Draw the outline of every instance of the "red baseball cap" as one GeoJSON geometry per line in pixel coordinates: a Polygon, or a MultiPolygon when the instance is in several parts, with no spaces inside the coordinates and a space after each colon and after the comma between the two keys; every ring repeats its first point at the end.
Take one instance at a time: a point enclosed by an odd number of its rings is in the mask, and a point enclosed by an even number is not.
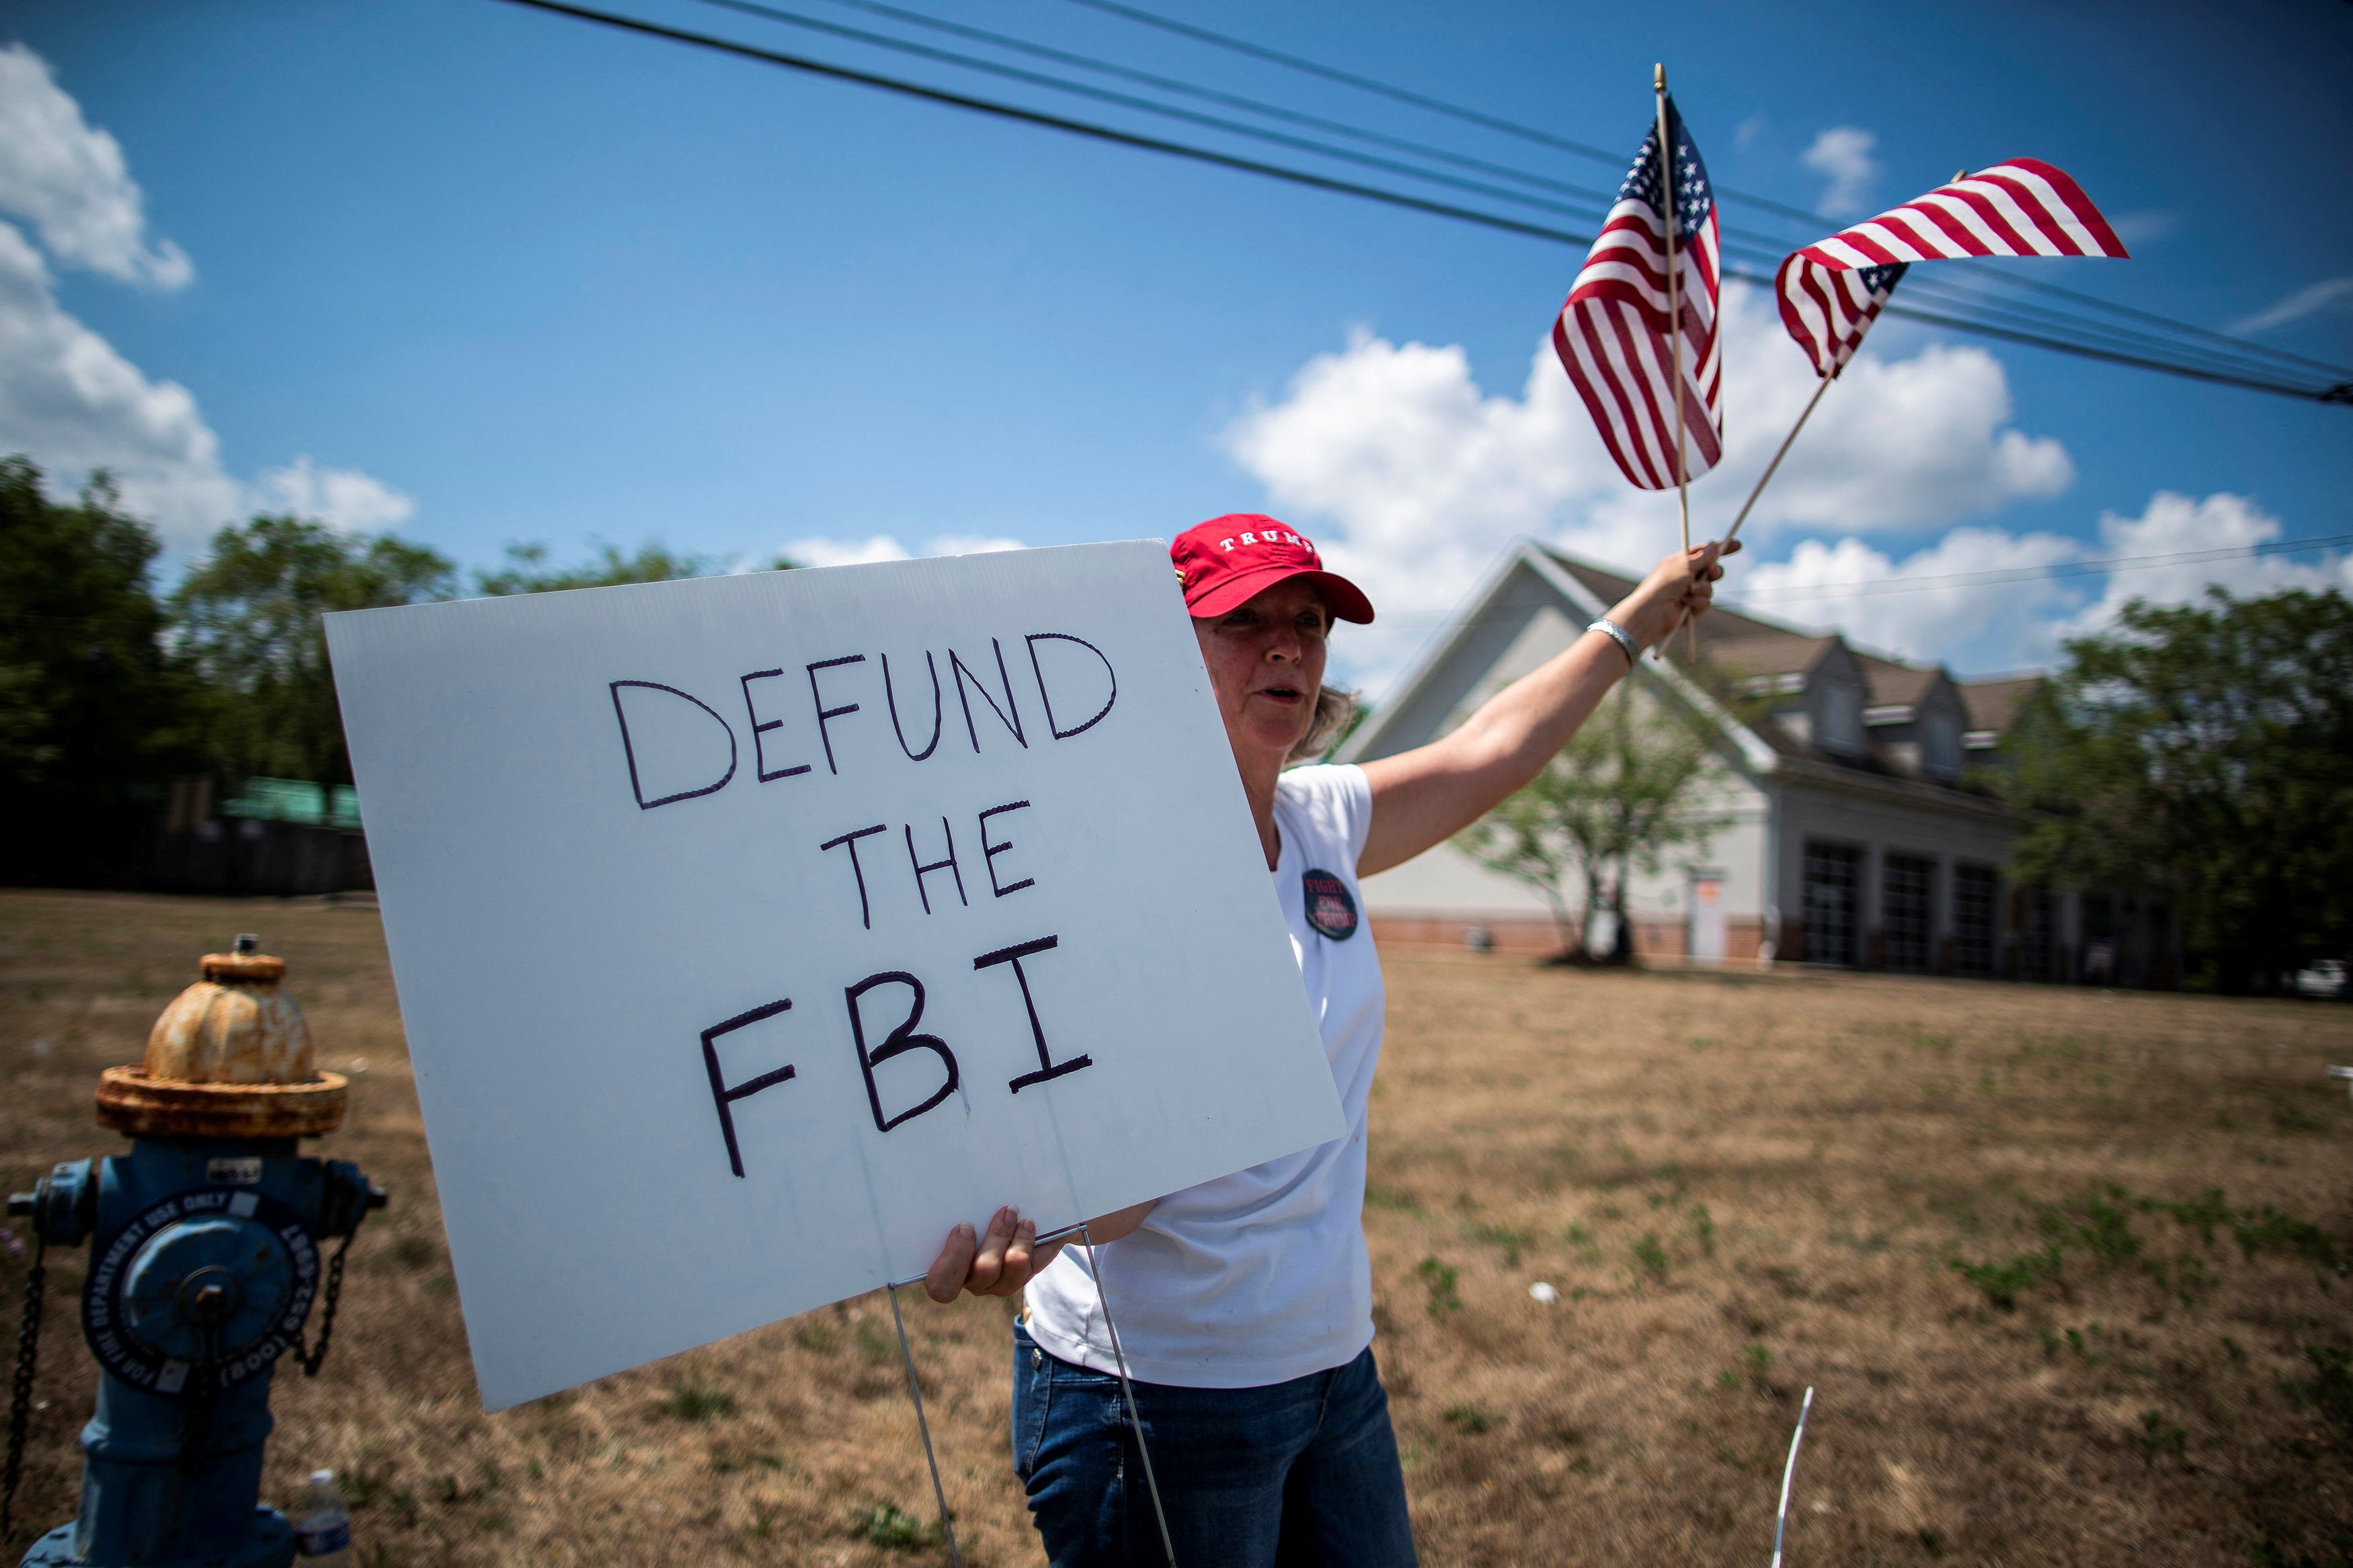
{"type": "Polygon", "coordinates": [[[1314,580],[1335,617],[1362,625],[1373,622],[1376,614],[1366,595],[1347,579],[1324,570],[1313,542],[1271,517],[1238,513],[1209,520],[1182,532],[1170,545],[1170,556],[1181,581],[1189,614],[1198,619],[1224,615],[1280,581],[1304,574],[1314,580]]]}

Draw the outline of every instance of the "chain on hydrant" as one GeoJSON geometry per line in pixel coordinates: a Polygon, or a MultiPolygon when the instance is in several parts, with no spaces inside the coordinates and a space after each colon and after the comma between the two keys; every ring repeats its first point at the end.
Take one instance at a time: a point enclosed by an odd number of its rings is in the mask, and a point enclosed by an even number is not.
{"type": "Polygon", "coordinates": [[[5,1477],[0,1477],[0,1542],[14,1543],[13,1502],[21,1479],[23,1456],[28,1432],[46,1279],[46,1237],[37,1228],[31,1265],[24,1285],[22,1310],[11,1397],[5,1477]]]}
{"type": "Polygon", "coordinates": [[[205,955],[198,979],[156,1020],[142,1065],[105,1069],[96,1097],[99,1121],[133,1139],[129,1154],[59,1163],[33,1193],[10,1197],[10,1214],[31,1215],[37,1240],[19,1337],[0,1525],[10,1526],[32,1404],[47,1246],[94,1242],[81,1303],[82,1334],[101,1367],[95,1415],[81,1431],[85,1459],[80,1517],[35,1542],[25,1567],[288,1568],[294,1544],[285,1516],[258,1503],[276,1362],[290,1352],[308,1376],[319,1371],[332,1337],[347,1253],[364,1215],[385,1201],[353,1164],[299,1156],[298,1139],[331,1131],[344,1116],[348,1081],[316,1068],[306,1020],[280,986],[286,964],[241,935],[232,952],[205,955]],[[320,1241],[342,1238],[329,1262],[314,1342],[303,1331],[321,1285],[320,1241]]]}

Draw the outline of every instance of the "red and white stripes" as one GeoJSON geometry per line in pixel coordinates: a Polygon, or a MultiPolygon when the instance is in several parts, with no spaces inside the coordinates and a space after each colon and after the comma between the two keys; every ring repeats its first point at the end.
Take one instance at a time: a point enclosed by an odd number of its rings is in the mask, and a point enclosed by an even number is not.
{"type": "Polygon", "coordinates": [[[1718,227],[1712,205],[1697,231],[1676,235],[1675,256],[1683,338],[1672,353],[1665,216],[1658,207],[1630,197],[1615,205],[1553,327],[1553,341],[1563,365],[1586,403],[1605,445],[1628,479],[1641,489],[1667,489],[1677,487],[1676,398],[1681,395],[1687,478],[1695,479],[1714,467],[1721,456],[1721,360],[1716,325],[1720,278],[1718,227]]]}
{"type": "Polygon", "coordinates": [[[1969,175],[1789,255],[1779,270],[1776,286],[1784,324],[1824,376],[1835,375],[1852,355],[1909,262],[1971,257],[2126,257],[2127,252],[2105,217],[2069,174],[2038,160],[2020,158],[1969,175]]]}

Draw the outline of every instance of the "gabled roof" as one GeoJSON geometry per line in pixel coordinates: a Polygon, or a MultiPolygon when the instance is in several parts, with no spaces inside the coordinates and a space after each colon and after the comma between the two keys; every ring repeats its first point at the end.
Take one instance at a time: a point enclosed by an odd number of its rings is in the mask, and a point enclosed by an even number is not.
{"type": "Polygon", "coordinates": [[[1970,730],[2000,734],[2007,731],[2024,705],[2046,684],[2046,678],[2037,673],[1960,683],[1958,687],[1965,707],[1970,730]]]}
{"type": "Polygon", "coordinates": [[[1855,657],[1866,678],[1869,702],[1873,705],[1903,705],[1915,708],[1941,680],[1948,679],[1940,667],[1922,667],[1902,663],[1878,656],[1857,652],[1855,657]]]}
{"type": "MultiPolygon", "coordinates": [[[[1704,656],[1744,674],[1782,674],[1808,669],[1832,637],[1767,621],[1720,605],[1711,610],[1699,623],[1704,656]]],[[[1638,585],[1637,580],[1610,573],[1544,546],[1529,543],[1524,547],[1542,554],[1583,586],[1605,607],[1616,604],[1638,585]]],[[[1686,656],[1686,641],[1679,636],[1667,654],[1680,663],[1686,656]]]]}
{"type": "MultiPolygon", "coordinates": [[[[1389,754],[1436,737],[1537,615],[1549,608],[1577,624],[1601,614],[1636,587],[1636,581],[1528,541],[1522,541],[1502,558],[1470,604],[1336,754],[1336,761],[1356,761],[1389,754]]],[[[1815,673],[1826,662],[1861,676],[1873,703],[1916,703],[1949,678],[1943,669],[1854,651],[1839,637],[1790,626],[1720,606],[1700,621],[1700,661],[1713,670],[1747,678],[1815,673]]],[[[1736,746],[1746,770],[1755,775],[1792,772],[1824,779],[1837,778],[1967,800],[1949,787],[1900,777],[1873,748],[1852,759],[1821,752],[1771,722],[1748,722],[1724,707],[1688,663],[1687,640],[1679,634],[1662,649],[1664,659],[1644,661],[1638,673],[1715,720],[1736,746]]]]}

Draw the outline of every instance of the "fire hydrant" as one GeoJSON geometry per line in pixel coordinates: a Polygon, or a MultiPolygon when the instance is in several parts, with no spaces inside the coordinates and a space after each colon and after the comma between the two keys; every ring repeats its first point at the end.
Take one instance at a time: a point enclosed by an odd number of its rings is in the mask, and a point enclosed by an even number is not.
{"type": "MultiPolygon", "coordinates": [[[[38,1249],[96,1238],[82,1300],[82,1331],[101,1369],[94,1415],[80,1435],[85,1461],[79,1518],[40,1537],[23,1564],[165,1568],[287,1568],[295,1550],[285,1516],[258,1501],[277,1360],[290,1351],[313,1374],[327,1352],[347,1247],[366,1213],[386,1201],[353,1163],[298,1156],[298,1139],[331,1131],[344,1116],[348,1080],[316,1069],[306,1021],[280,986],[286,964],[241,934],[231,952],[205,955],[199,979],[167,1007],[151,1033],[142,1066],[105,1069],[97,1096],[98,1121],[134,1140],[129,1154],[60,1163],[32,1192],[10,1196],[9,1214],[33,1217],[38,1249]],[[323,1289],[316,1342],[305,1345],[302,1327],[323,1289]],[[344,1238],[322,1271],[319,1242],[344,1238]]],[[[16,1410],[26,1401],[38,1323],[41,1254],[37,1250],[20,1350],[16,1410]]],[[[21,1415],[12,1420],[9,1489],[14,1490],[24,1429],[21,1415]]]]}

